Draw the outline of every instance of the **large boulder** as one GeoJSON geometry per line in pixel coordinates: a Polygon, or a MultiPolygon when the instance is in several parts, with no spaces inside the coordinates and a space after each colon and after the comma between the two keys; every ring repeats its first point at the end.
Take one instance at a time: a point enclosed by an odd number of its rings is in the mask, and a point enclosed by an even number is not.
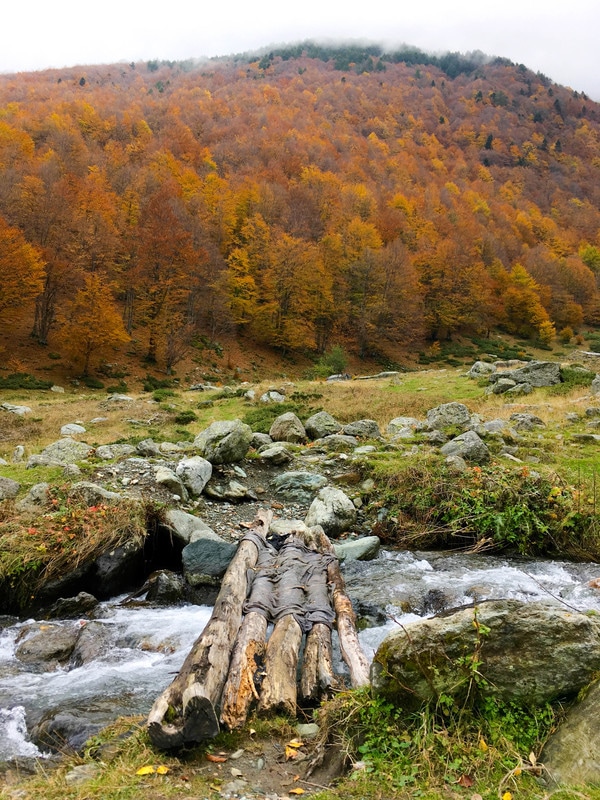
{"type": "Polygon", "coordinates": [[[443,616],[406,624],[402,629],[387,636],[376,653],[371,670],[371,679],[375,693],[407,708],[415,708],[424,702],[435,701],[444,693],[462,704],[468,695],[497,697],[504,701],[534,706],[565,697],[572,697],[588,684],[600,666],[600,618],[570,611],[560,606],[520,602],[513,599],[484,602],[477,607],[463,608],[443,616]],[[473,671],[473,658],[477,661],[477,677],[473,671]]]}
{"type": "Polygon", "coordinates": [[[246,455],[252,440],[252,429],[237,418],[236,420],[215,422],[197,436],[194,441],[194,446],[198,448],[202,456],[213,464],[221,464],[234,463],[242,460],[246,455]]]}
{"type": "Polygon", "coordinates": [[[386,429],[386,434],[390,436],[394,436],[402,433],[408,429],[411,436],[419,424],[419,420],[413,417],[402,416],[394,418],[390,421],[386,429]]]}
{"type": "Polygon", "coordinates": [[[212,464],[207,460],[199,456],[192,456],[181,460],[174,471],[190,494],[194,497],[200,496],[205,487],[212,475],[212,464]]]}
{"type": "Polygon", "coordinates": [[[16,497],[18,493],[20,488],[20,483],[12,479],[0,476],[0,500],[2,500],[16,497]]]}
{"type": "Polygon", "coordinates": [[[355,539],[350,539],[343,541],[334,543],[335,554],[340,562],[357,560],[364,561],[371,560],[377,557],[380,547],[380,539],[376,536],[365,536],[355,539]]]}
{"type": "Polygon", "coordinates": [[[494,382],[501,377],[512,379],[516,384],[527,383],[534,387],[550,386],[555,385],[561,382],[560,364],[558,362],[532,361],[524,366],[508,372],[500,372],[490,375],[490,381],[494,382]]]}
{"type": "Polygon", "coordinates": [[[427,412],[427,424],[431,430],[442,429],[453,426],[466,427],[471,422],[471,415],[466,405],[458,402],[450,402],[431,409],[427,412]]]}
{"type": "Polygon", "coordinates": [[[207,535],[191,543],[184,548],[182,554],[183,571],[186,581],[193,587],[205,584],[217,584],[224,574],[236,551],[237,546],[224,540],[215,533],[211,536],[207,535]]]}
{"type": "Polygon", "coordinates": [[[563,784],[578,785],[587,784],[600,785],[600,727],[597,722],[600,718],[600,683],[597,682],[587,693],[581,702],[570,710],[566,718],[555,733],[547,740],[540,758],[546,769],[544,774],[551,784],[563,784]]]}
{"type": "Polygon", "coordinates": [[[96,456],[104,460],[110,460],[129,455],[135,452],[136,448],[132,445],[122,443],[118,444],[103,445],[97,448],[96,449],[96,456]]]}
{"type": "Polygon", "coordinates": [[[314,473],[302,471],[292,471],[282,473],[274,478],[271,482],[275,494],[283,497],[290,501],[301,502],[310,502],[317,492],[328,483],[327,478],[321,475],[314,473]]]}
{"type": "Polygon", "coordinates": [[[476,361],[471,367],[467,373],[468,376],[472,378],[479,378],[484,376],[488,376],[496,372],[497,368],[494,364],[487,362],[480,361],[476,361]]]}
{"type": "Polygon", "coordinates": [[[306,420],[304,426],[308,437],[312,440],[321,438],[332,434],[339,433],[342,429],[342,425],[331,415],[328,412],[322,411],[314,414],[306,420]]]}
{"type": "Polygon", "coordinates": [[[155,480],[158,485],[162,486],[175,497],[185,501],[188,499],[188,493],[180,477],[172,470],[168,466],[160,465],[155,468],[155,480]]]}
{"type": "Polygon", "coordinates": [[[37,457],[34,465],[31,459],[28,463],[28,468],[31,465],[62,466],[84,460],[93,453],[93,448],[88,444],[66,437],[47,446],[37,457]]]}
{"type": "Polygon", "coordinates": [[[591,393],[596,395],[600,393],[600,374],[596,374],[593,380],[592,381],[590,389],[591,389],[591,393]]]}
{"type": "Polygon", "coordinates": [[[108,490],[101,486],[92,482],[82,481],[72,485],[68,497],[82,501],[89,506],[104,504],[113,504],[117,503],[122,499],[119,493],[108,490]]]}
{"type": "Polygon", "coordinates": [[[336,536],[350,529],[356,523],[356,509],[353,503],[342,490],[332,487],[324,487],[313,501],[305,519],[305,524],[309,527],[320,525],[328,536],[336,536]]]}
{"type": "Polygon", "coordinates": [[[277,417],[272,424],[269,431],[269,435],[274,442],[282,442],[299,443],[306,440],[306,432],[304,426],[299,418],[292,412],[287,412],[277,417]]]}
{"type": "Polygon", "coordinates": [[[165,522],[169,530],[173,535],[180,542],[185,545],[207,536],[210,538],[216,536],[213,530],[200,518],[179,509],[171,508],[166,511],[165,516],[165,522]]]}
{"type": "Polygon", "coordinates": [[[486,463],[490,458],[490,452],[487,446],[475,431],[467,431],[448,442],[441,447],[441,453],[446,456],[458,456],[467,461],[479,464],[486,463]]]}
{"type": "Polygon", "coordinates": [[[381,438],[381,433],[377,421],[370,419],[361,419],[344,426],[343,433],[350,436],[361,438],[368,438],[377,439],[381,438]]]}
{"type": "Polygon", "coordinates": [[[24,663],[36,665],[39,669],[47,671],[56,669],[57,663],[64,664],[69,660],[80,632],[80,626],[76,623],[53,623],[49,622],[41,623],[36,622],[26,624],[21,630],[15,652],[16,658],[24,663]]]}

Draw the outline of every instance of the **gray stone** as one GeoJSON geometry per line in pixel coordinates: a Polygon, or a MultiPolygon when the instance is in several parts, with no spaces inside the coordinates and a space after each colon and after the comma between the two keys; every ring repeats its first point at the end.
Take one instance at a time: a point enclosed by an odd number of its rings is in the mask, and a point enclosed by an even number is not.
{"type": "Polygon", "coordinates": [[[205,487],[205,494],[212,499],[227,502],[237,503],[246,500],[257,500],[256,495],[246,486],[235,480],[231,480],[223,483],[211,482],[205,487]]]}
{"type": "Polygon", "coordinates": [[[371,419],[361,419],[344,426],[343,430],[343,434],[360,438],[373,438],[377,439],[381,438],[381,432],[376,421],[371,419]]]}
{"type": "Polygon", "coordinates": [[[285,402],[285,395],[281,394],[282,393],[272,390],[265,393],[260,397],[260,401],[264,403],[281,403],[285,402]]]}
{"type": "Polygon", "coordinates": [[[16,497],[20,488],[20,483],[12,479],[4,477],[0,477],[0,500],[10,499],[16,497]]]}
{"type": "Polygon", "coordinates": [[[27,494],[17,504],[17,509],[20,511],[38,511],[48,504],[48,493],[51,486],[45,482],[40,482],[31,487],[27,494]]]}
{"type": "Polygon", "coordinates": [[[390,421],[386,429],[386,434],[390,436],[401,434],[408,429],[411,435],[414,430],[419,424],[419,420],[413,417],[400,416],[395,418],[390,421]]]}
{"type": "Polygon", "coordinates": [[[95,425],[103,423],[108,421],[108,417],[98,416],[100,417],[95,417],[90,420],[90,424],[94,424],[95,425]]]}
{"type": "Polygon", "coordinates": [[[377,451],[377,447],[373,445],[364,445],[354,449],[354,455],[367,455],[377,451]]]}
{"type": "Polygon", "coordinates": [[[445,460],[446,465],[450,471],[456,474],[461,474],[465,472],[468,468],[466,461],[459,455],[449,455],[445,460]]]}
{"type": "Polygon", "coordinates": [[[523,382],[524,383],[519,383],[511,388],[505,393],[512,396],[519,395],[526,395],[531,394],[533,390],[533,386],[529,383],[523,382]]]}
{"type": "Polygon", "coordinates": [[[545,423],[540,418],[533,414],[529,413],[519,413],[521,412],[511,414],[510,419],[516,431],[532,431],[537,427],[545,427],[545,423]]]}
{"type": "Polygon", "coordinates": [[[250,427],[238,420],[216,422],[212,424],[195,438],[194,444],[200,451],[201,455],[213,464],[223,464],[241,461],[246,455],[252,440],[252,431],[250,427]]]}
{"type": "Polygon", "coordinates": [[[319,474],[302,471],[285,472],[275,477],[271,482],[275,494],[284,497],[290,501],[303,502],[310,502],[317,492],[328,483],[327,478],[319,474]]]}
{"type": "Polygon", "coordinates": [[[134,398],[131,397],[124,394],[114,393],[100,403],[100,406],[105,407],[124,405],[134,402],[134,398]]]}
{"type": "Polygon", "coordinates": [[[473,431],[466,431],[441,447],[441,453],[446,456],[459,456],[465,460],[471,462],[478,464],[486,463],[490,458],[490,452],[487,446],[479,436],[473,431]]]}
{"type": "Polygon", "coordinates": [[[306,532],[308,529],[304,521],[291,519],[276,519],[270,524],[269,533],[275,534],[281,536],[286,536],[295,532],[306,532]]]}
{"type": "Polygon", "coordinates": [[[11,459],[13,463],[21,463],[24,457],[25,453],[25,448],[21,445],[17,445],[14,449],[11,459]]]}
{"type": "Polygon", "coordinates": [[[332,434],[339,433],[342,429],[342,425],[331,415],[328,412],[322,411],[314,414],[306,420],[304,425],[306,433],[311,440],[318,439],[332,434]]]}
{"type": "Polygon", "coordinates": [[[350,529],[356,523],[356,508],[348,496],[340,489],[333,487],[323,487],[312,502],[305,519],[305,524],[309,527],[320,525],[328,536],[335,536],[350,529]]]}
{"type": "Polygon", "coordinates": [[[34,664],[45,671],[56,669],[57,662],[64,664],[69,660],[80,632],[80,626],[75,623],[56,623],[50,622],[40,623],[27,623],[21,630],[15,652],[15,656],[23,663],[34,664]]]}
{"type": "Polygon", "coordinates": [[[471,415],[468,409],[464,404],[456,402],[450,402],[431,409],[427,413],[427,422],[430,429],[443,429],[447,427],[454,426],[466,427],[470,422],[471,415]]]}
{"type": "Polygon", "coordinates": [[[111,460],[127,456],[137,451],[133,445],[125,444],[112,444],[110,445],[103,445],[98,447],[95,452],[96,456],[104,460],[111,460]]]}
{"type": "Polygon", "coordinates": [[[205,538],[218,538],[216,533],[200,518],[179,509],[170,508],[165,512],[165,521],[169,529],[178,540],[186,544],[205,538]]]}
{"type": "Polygon", "coordinates": [[[255,449],[255,450],[259,450],[263,447],[273,444],[273,441],[269,435],[265,433],[255,432],[252,436],[251,443],[251,447],[255,449]]]}
{"type": "Polygon", "coordinates": [[[92,482],[83,481],[77,483],[72,486],[69,492],[69,497],[80,499],[89,506],[93,506],[103,504],[113,504],[121,501],[121,494],[108,490],[101,486],[92,482]]]}
{"type": "Polygon", "coordinates": [[[372,560],[378,555],[380,547],[380,541],[378,536],[366,536],[358,539],[350,539],[340,542],[334,542],[333,544],[336,555],[340,562],[356,560],[372,560]]]}
{"type": "Polygon", "coordinates": [[[600,408],[598,407],[587,407],[585,410],[585,414],[586,416],[591,418],[600,416],[600,408]]]}
{"type": "Polygon", "coordinates": [[[212,475],[213,468],[211,463],[205,459],[199,456],[193,456],[181,460],[177,465],[175,472],[182,482],[185,487],[193,497],[199,497],[212,475]]]}
{"type": "Polygon", "coordinates": [[[596,374],[596,375],[592,382],[590,387],[592,395],[593,394],[600,394],[600,374],[596,374]]]}
{"type": "Polygon", "coordinates": [[[84,460],[93,453],[93,448],[89,445],[83,442],[76,441],[68,437],[66,437],[47,446],[39,455],[42,464],[64,466],[67,464],[84,460]]]}
{"type": "Polygon", "coordinates": [[[109,597],[121,593],[124,589],[129,588],[136,583],[144,562],[143,543],[138,543],[134,541],[128,541],[123,545],[105,552],[95,560],[95,573],[92,588],[95,594],[102,598],[109,597]]]}
{"type": "Polygon", "coordinates": [[[140,441],[136,447],[136,450],[139,455],[143,457],[157,457],[161,455],[159,445],[150,438],[140,441]]]}
{"type": "Polygon", "coordinates": [[[181,575],[167,570],[159,570],[151,575],[147,582],[147,586],[146,601],[151,602],[157,605],[170,605],[182,602],[185,598],[185,590],[184,581],[181,575]]]}
{"type": "Polygon", "coordinates": [[[600,727],[598,723],[600,716],[600,683],[596,682],[579,703],[568,711],[567,716],[555,733],[550,736],[543,749],[540,759],[545,767],[544,777],[548,776],[549,782],[553,785],[569,784],[574,785],[600,785],[600,727]]]}
{"type": "Polygon", "coordinates": [[[313,441],[315,448],[320,448],[331,451],[340,452],[349,452],[355,449],[360,444],[357,438],[353,436],[342,434],[333,434],[313,441]]]}
{"type": "Polygon", "coordinates": [[[155,479],[156,483],[166,488],[172,495],[177,496],[184,501],[188,499],[188,493],[182,481],[174,471],[165,466],[157,466],[155,469],[155,479]]]}
{"type": "Polygon", "coordinates": [[[159,445],[159,452],[164,455],[173,455],[177,454],[182,451],[180,445],[172,442],[161,442],[159,445]]]}
{"type": "Polygon", "coordinates": [[[86,430],[84,426],[76,423],[69,423],[62,426],[60,430],[61,435],[70,436],[86,433],[86,430]]]}
{"type": "Polygon", "coordinates": [[[488,376],[496,372],[497,368],[495,364],[481,361],[476,361],[472,366],[467,373],[468,376],[472,378],[478,378],[488,376]]]}
{"type": "Polygon", "coordinates": [[[97,777],[100,770],[100,765],[91,763],[87,763],[74,766],[65,774],[65,781],[68,785],[75,786],[81,785],[97,777]]]}
{"type": "Polygon", "coordinates": [[[289,450],[281,443],[277,443],[261,449],[259,455],[259,461],[277,466],[288,464],[293,458],[293,457],[289,450]]]}
{"type": "Polygon", "coordinates": [[[474,696],[495,696],[503,701],[535,706],[563,697],[573,697],[589,683],[600,666],[600,619],[568,610],[561,606],[519,602],[515,600],[497,600],[483,603],[477,607],[476,626],[474,607],[464,608],[444,616],[406,624],[403,629],[387,636],[377,651],[371,670],[372,687],[376,695],[383,696],[406,708],[414,708],[424,702],[434,701],[442,694],[450,695],[462,704],[470,691],[474,696]],[[475,652],[479,663],[478,672],[483,680],[473,683],[469,665],[475,652]]]}
{"type": "Polygon", "coordinates": [[[53,604],[48,613],[48,618],[61,619],[78,619],[85,615],[95,608],[98,604],[98,600],[92,595],[86,592],[82,591],[74,597],[65,598],[61,598],[53,604]]]}
{"type": "Polygon", "coordinates": [[[299,443],[306,440],[306,432],[304,426],[299,418],[291,411],[277,417],[272,424],[269,431],[269,435],[274,442],[279,442],[281,441],[293,443],[299,443]]]}
{"type": "Polygon", "coordinates": [[[65,393],[65,389],[61,386],[58,385],[54,385],[50,387],[50,391],[57,393],[61,393],[61,394],[65,393]]]}
{"type": "Polygon", "coordinates": [[[235,545],[224,540],[217,536],[216,538],[205,538],[192,542],[183,549],[182,556],[183,571],[187,582],[192,586],[209,583],[215,583],[223,576],[237,549],[235,545]]]}
{"type": "Polygon", "coordinates": [[[506,377],[502,377],[495,381],[492,387],[492,394],[502,394],[516,387],[517,385],[516,381],[506,377]]]}
{"type": "Polygon", "coordinates": [[[534,387],[549,386],[555,385],[561,382],[560,363],[556,362],[532,361],[524,366],[509,372],[500,373],[496,373],[490,376],[490,381],[494,381],[502,377],[510,378],[517,383],[527,383],[534,387]]]}
{"type": "Polygon", "coordinates": [[[21,416],[31,413],[32,409],[30,407],[19,405],[15,405],[5,402],[0,404],[0,408],[8,412],[21,416]]]}
{"type": "Polygon", "coordinates": [[[0,466],[8,466],[9,464],[10,463],[3,458],[0,458],[0,466]]]}
{"type": "Polygon", "coordinates": [[[502,433],[508,426],[508,421],[498,418],[482,423],[482,427],[485,432],[493,434],[502,433]]]}

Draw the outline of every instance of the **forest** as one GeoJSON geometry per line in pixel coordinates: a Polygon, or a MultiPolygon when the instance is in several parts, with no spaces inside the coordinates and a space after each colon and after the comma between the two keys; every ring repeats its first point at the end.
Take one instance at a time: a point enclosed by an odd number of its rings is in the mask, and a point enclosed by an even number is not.
{"type": "Polygon", "coordinates": [[[233,336],[246,350],[265,345],[282,354],[300,352],[316,357],[340,342],[359,357],[372,357],[466,334],[487,335],[496,330],[541,342],[576,336],[581,327],[600,324],[600,104],[506,59],[486,59],[482,54],[431,56],[414,49],[385,54],[379,47],[325,47],[306,43],[278,50],[203,61],[114,64],[0,76],[0,350],[6,364],[19,343],[27,341],[67,357],[82,376],[90,374],[121,350],[134,349],[140,359],[169,374],[194,344],[233,336]]]}

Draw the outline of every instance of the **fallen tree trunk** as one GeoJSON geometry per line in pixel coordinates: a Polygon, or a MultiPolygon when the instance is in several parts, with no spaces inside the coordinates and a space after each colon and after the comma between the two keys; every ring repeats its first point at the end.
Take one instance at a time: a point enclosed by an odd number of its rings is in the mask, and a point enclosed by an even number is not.
{"type": "Polygon", "coordinates": [[[286,615],[277,622],[268,642],[265,663],[265,675],[261,688],[259,710],[262,714],[279,711],[295,716],[297,709],[297,672],[299,652],[302,641],[302,630],[295,618],[291,615],[286,615]]]}
{"type": "MultiPolygon", "coordinates": [[[[193,646],[177,676],[153,705],[148,718],[148,733],[153,744],[163,749],[178,747],[188,742],[196,742],[215,736],[220,730],[215,708],[219,702],[230,665],[231,653],[242,621],[242,609],[247,593],[247,571],[255,566],[258,556],[258,548],[255,542],[243,539],[226,573],[210,619],[206,627],[193,646]]],[[[252,530],[261,536],[266,537],[273,513],[260,511],[252,530]]]]}
{"type": "Polygon", "coordinates": [[[332,654],[331,631],[329,627],[322,623],[315,623],[308,634],[306,640],[303,657],[300,690],[301,697],[305,700],[314,701],[330,693],[338,684],[334,674],[332,654]]]}
{"type": "Polygon", "coordinates": [[[221,722],[230,730],[240,726],[245,722],[251,703],[259,698],[258,689],[260,685],[259,672],[264,672],[266,647],[267,617],[257,612],[250,612],[243,620],[231,661],[229,674],[222,698],[221,722]]]}

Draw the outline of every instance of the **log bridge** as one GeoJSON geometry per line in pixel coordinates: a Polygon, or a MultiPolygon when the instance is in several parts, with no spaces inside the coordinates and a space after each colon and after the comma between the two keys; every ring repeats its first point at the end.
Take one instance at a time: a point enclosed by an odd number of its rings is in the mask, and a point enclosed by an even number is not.
{"type": "Polygon", "coordinates": [[[333,669],[331,635],[334,624],[337,629],[343,659],[348,667],[353,688],[369,683],[369,666],[358,640],[354,615],[332,544],[320,527],[269,538],[272,511],[261,510],[242,539],[225,575],[209,622],[194,644],[177,676],[155,702],[148,717],[148,733],[153,744],[162,749],[170,749],[212,738],[223,727],[234,729],[244,724],[251,706],[256,704],[260,713],[284,712],[295,715],[299,696],[303,702],[314,703],[339,685],[333,669]],[[274,626],[267,640],[269,623],[274,626]]]}

